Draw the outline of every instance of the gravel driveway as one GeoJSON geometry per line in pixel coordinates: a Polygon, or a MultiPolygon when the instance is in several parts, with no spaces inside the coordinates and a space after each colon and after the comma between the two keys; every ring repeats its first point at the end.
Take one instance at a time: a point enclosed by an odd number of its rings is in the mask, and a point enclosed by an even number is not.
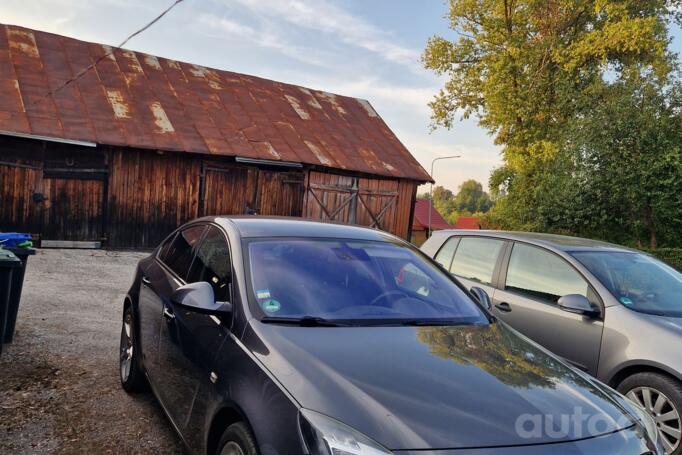
{"type": "Polygon", "coordinates": [[[180,442],[159,406],[150,394],[129,396],[120,388],[118,376],[118,350],[122,301],[132,278],[135,265],[145,253],[83,250],[41,250],[29,260],[14,343],[5,347],[0,358],[0,454],[68,453],[184,453],[180,442]]]}

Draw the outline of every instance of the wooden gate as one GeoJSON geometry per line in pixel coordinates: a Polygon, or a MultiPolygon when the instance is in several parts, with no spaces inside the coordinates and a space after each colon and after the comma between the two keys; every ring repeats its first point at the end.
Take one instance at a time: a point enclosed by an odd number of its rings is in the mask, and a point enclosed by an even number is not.
{"type": "Polygon", "coordinates": [[[260,169],[258,177],[258,186],[257,211],[259,215],[291,216],[300,217],[303,211],[304,183],[304,176],[302,172],[298,171],[285,172],[260,169]]]}
{"type": "Polygon", "coordinates": [[[106,188],[109,174],[107,154],[101,150],[86,150],[63,144],[51,144],[45,149],[42,177],[41,191],[35,195],[35,200],[42,202],[42,225],[41,240],[98,242],[103,240],[104,234],[106,203],[106,188]]]}
{"type": "Polygon", "coordinates": [[[369,179],[316,172],[310,172],[306,202],[305,216],[309,218],[334,221],[352,224],[358,224],[393,232],[395,228],[396,209],[398,197],[398,181],[392,180],[369,179]]]}
{"type": "Polygon", "coordinates": [[[43,219],[42,240],[84,241],[98,241],[102,240],[104,206],[104,181],[97,179],[65,178],[47,178],[43,179],[43,219]]]}
{"type": "Polygon", "coordinates": [[[243,166],[233,166],[205,163],[202,174],[201,198],[201,216],[220,215],[236,215],[245,214],[252,210],[256,210],[256,185],[257,169],[243,166]]]}

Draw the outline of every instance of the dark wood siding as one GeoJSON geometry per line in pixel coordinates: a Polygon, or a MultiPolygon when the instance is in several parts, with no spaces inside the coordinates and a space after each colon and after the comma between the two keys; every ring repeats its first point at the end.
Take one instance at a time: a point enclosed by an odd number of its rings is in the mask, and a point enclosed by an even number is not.
{"type": "Polygon", "coordinates": [[[118,149],[113,152],[109,190],[108,245],[114,247],[154,247],[169,233],[178,226],[198,216],[198,205],[200,170],[200,159],[171,153],[157,154],[156,152],[118,149]]]}
{"type": "Polygon", "coordinates": [[[305,189],[305,180],[303,172],[299,171],[285,172],[266,170],[260,170],[258,180],[258,192],[257,211],[259,215],[288,216],[301,216],[303,208],[303,201],[305,189]]]}
{"type": "Polygon", "coordinates": [[[240,215],[246,213],[247,205],[250,209],[255,210],[257,169],[245,166],[225,165],[218,163],[205,162],[204,167],[204,172],[202,192],[202,216],[217,215],[240,215]]]}
{"type": "Polygon", "coordinates": [[[0,165],[0,231],[21,231],[33,234],[39,234],[41,230],[41,206],[33,200],[33,196],[38,190],[42,176],[41,168],[15,165],[0,165]]]}
{"type": "Polygon", "coordinates": [[[96,241],[102,240],[104,196],[104,182],[100,180],[92,180],[69,178],[45,178],[43,184],[43,193],[46,198],[43,204],[43,226],[41,238],[45,240],[96,241]]]}
{"type": "Polygon", "coordinates": [[[414,181],[303,169],[287,169],[241,164],[197,154],[162,152],[124,148],[91,148],[22,139],[10,139],[0,136],[0,230],[29,232],[50,240],[103,240],[103,245],[111,247],[154,247],[170,232],[182,223],[202,215],[227,215],[244,214],[248,206],[261,215],[294,216],[364,225],[386,230],[404,238],[409,237],[416,186],[414,181]]]}

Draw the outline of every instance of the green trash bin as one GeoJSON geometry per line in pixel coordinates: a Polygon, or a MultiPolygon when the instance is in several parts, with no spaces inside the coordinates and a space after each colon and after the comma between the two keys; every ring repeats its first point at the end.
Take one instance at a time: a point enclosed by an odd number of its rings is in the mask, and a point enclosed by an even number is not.
{"type": "MultiPolygon", "coordinates": [[[[21,261],[11,252],[0,248],[0,340],[4,340],[8,314],[10,297],[13,277],[14,272],[21,268],[21,261]]],[[[0,341],[0,355],[2,352],[2,344],[0,341]]]]}
{"type": "Polygon", "coordinates": [[[32,248],[18,247],[3,247],[7,250],[13,253],[21,262],[21,268],[13,272],[11,288],[10,294],[4,337],[0,338],[0,343],[11,343],[13,339],[21,296],[23,287],[24,278],[28,260],[28,256],[35,255],[36,250],[32,248]]]}

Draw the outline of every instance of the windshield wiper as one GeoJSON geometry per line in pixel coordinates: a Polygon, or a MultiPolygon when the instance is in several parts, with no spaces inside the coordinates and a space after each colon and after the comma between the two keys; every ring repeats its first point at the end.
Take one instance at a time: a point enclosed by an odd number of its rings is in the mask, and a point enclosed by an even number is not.
{"type": "Polygon", "coordinates": [[[374,322],[369,322],[368,325],[375,326],[451,326],[463,326],[478,325],[474,322],[464,321],[455,319],[439,320],[417,319],[409,320],[394,319],[396,320],[386,320],[374,322]]]}
{"type": "Polygon", "coordinates": [[[304,327],[341,327],[350,326],[350,324],[338,321],[329,320],[324,318],[308,316],[305,316],[300,318],[284,317],[263,317],[260,321],[264,323],[279,324],[287,324],[298,325],[304,327]]]}

